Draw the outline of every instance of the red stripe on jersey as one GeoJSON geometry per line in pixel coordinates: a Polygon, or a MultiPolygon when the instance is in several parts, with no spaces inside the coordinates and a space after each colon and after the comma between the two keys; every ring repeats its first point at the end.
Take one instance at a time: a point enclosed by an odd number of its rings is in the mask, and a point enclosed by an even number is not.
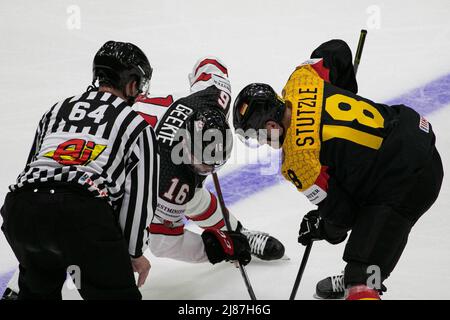
{"type": "Polygon", "coordinates": [[[227,69],[216,60],[214,59],[204,59],[199,65],[195,71],[195,75],[197,73],[200,68],[208,64],[211,64],[215,66],[225,74],[228,76],[228,74],[227,69]]]}
{"type": "Polygon", "coordinates": [[[136,112],[143,117],[154,129],[156,125],[157,124],[158,118],[155,116],[151,115],[138,111],[136,112]]]}
{"type": "Polygon", "coordinates": [[[224,219],[221,219],[218,223],[212,226],[206,228],[216,229],[220,229],[224,227],[225,226],[225,222],[224,219]]]}
{"type": "Polygon", "coordinates": [[[328,82],[330,82],[329,77],[330,70],[323,65],[323,59],[320,59],[319,61],[313,64],[311,64],[311,66],[318,74],[322,79],[328,82]]]}
{"type": "Polygon", "coordinates": [[[168,97],[148,97],[144,95],[141,95],[137,97],[136,102],[139,102],[151,104],[165,107],[169,107],[173,102],[173,96],[171,95],[166,96],[168,97]]]}
{"type": "Polygon", "coordinates": [[[322,166],[321,169],[321,171],[315,182],[315,184],[321,188],[322,190],[326,191],[328,190],[328,186],[329,174],[327,173],[328,167],[326,166],[322,166]]]}
{"type": "Polygon", "coordinates": [[[173,228],[166,226],[162,224],[157,224],[151,223],[148,229],[149,232],[154,234],[173,235],[182,235],[184,232],[184,226],[175,227],[173,228]]]}
{"type": "Polygon", "coordinates": [[[189,218],[194,221],[202,221],[207,219],[213,215],[216,212],[217,208],[217,199],[215,195],[211,193],[210,194],[210,203],[207,209],[202,213],[189,218]]]}
{"type": "Polygon", "coordinates": [[[211,74],[201,73],[199,77],[197,77],[197,78],[193,84],[197,83],[199,81],[207,81],[211,79],[212,77],[212,75],[211,74]]]}

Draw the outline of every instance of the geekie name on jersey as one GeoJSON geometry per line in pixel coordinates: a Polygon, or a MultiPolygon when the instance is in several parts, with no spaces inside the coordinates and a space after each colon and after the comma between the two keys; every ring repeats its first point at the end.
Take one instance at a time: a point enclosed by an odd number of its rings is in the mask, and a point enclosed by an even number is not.
{"type": "Polygon", "coordinates": [[[173,110],[171,110],[169,115],[162,125],[162,126],[158,135],[158,139],[162,142],[166,142],[168,141],[171,146],[176,134],[183,124],[184,122],[193,111],[194,110],[190,108],[179,103],[173,110]]]}

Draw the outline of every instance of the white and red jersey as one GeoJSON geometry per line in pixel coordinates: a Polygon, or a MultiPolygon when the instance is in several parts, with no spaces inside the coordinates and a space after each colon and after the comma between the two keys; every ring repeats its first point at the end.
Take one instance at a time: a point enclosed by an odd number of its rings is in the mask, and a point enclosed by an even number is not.
{"type": "MultiPolygon", "coordinates": [[[[199,60],[195,65],[191,74],[188,75],[190,86],[190,95],[204,90],[212,86],[223,92],[221,101],[217,104],[224,110],[227,117],[229,116],[231,97],[231,86],[228,77],[228,70],[224,64],[218,59],[214,57],[206,57],[199,60]]],[[[172,94],[166,96],[154,97],[140,96],[132,108],[139,113],[156,129],[160,121],[172,104],[184,96],[176,96],[172,94]]]]}
{"type": "MultiPolygon", "coordinates": [[[[172,95],[160,97],[140,97],[132,108],[149,122],[155,129],[160,153],[160,165],[159,188],[156,212],[149,227],[150,234],[149,245],[154,255],[190,262],[202,262],[207,260],[201,236],[184,228],[186,218],[193,220],[196,224],[203,228],[224,228],[225,224],[216,197],[203,187],[204,177],[193,172],[188,165],[175,165],[171,158],[171,153],[175,136],[178,130],[183,127],[184,122],[195,109],[203,107],[216,107],[222,110],[228,116],[231,99],[231,90],[228,78],[228,70],[221,61],[216,58],[208,57],[199,60],[194,67],[193,72],[189,75],[190,87],[190,95],[178,99],[172,95]]],[[[237,220],[230,215],[230,220],[234,229],[237,225],[237,220]]]]}

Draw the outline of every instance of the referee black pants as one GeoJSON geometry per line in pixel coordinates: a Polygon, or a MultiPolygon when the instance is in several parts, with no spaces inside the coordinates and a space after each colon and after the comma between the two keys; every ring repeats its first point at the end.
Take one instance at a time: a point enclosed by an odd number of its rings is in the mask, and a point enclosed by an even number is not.
{"type": "Polygon", "coordinates": [[[67,186],[51,186],[47,185],[8,193],[1,211],[3,218],[2,229],[20,264],[19,289],[19,299],[61,299],[61,291],[69,271],[83,299],[141,299],[141,295],[136,285],[126,242],[111,207],[103,200],[95,198],[83,191],[67,186]]]}

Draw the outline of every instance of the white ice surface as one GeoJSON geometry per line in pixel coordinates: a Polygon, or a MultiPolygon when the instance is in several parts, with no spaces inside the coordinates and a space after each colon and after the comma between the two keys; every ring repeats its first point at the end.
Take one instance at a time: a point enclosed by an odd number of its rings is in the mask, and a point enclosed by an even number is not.
{"type": "MultiPolygon", "coordinates": [[[[19,1],[0,1],[0,145],[2,149],[0,160],[0,199],[4,198],[8,187],[23,168],[37,123],[43,113],[57,100],[82,92],[91,81],[91,65],[93,56],[101,44],[110,39],[134,42],[146,52],[154,69],[151,92],[158,94],[186,91],[188,85],[187,75],[199,56],[212,54],[221,58],[228,65],[234,94],[246,84],[254,81],[271,83],[279,92],[296,65],[308,58],[311,50],[330,38],[344,38],[355,50],[360,28],[368,28],[368,7],[375,5],[380,9],[380,29],[370,29],[358,77],[361,95],[380,101],[388,100],[450,72],[450,4],[448,0],[408,1],[404,0],[390,1],[365,0],[325,1],[285,0],[281,1],[253,0],[203,1],[197,0],[107,1],[55,0],[19,1]],[[66,11],[70,5],[79,6],[82,28],[73,30],[67,29],[67,21],[71,14],[66,11]]],[[[268,231],[283,241],[291,261],[270,263],[254,261],[247,268],[257,296],[268,299],[286,299],[291,289],[303,250],[296,242],[299,220],[312,206],[288,184],[282,183],[236,204],[230,208],[249,228],[268,231]]],[[[399,264],[388,281],[389,293],[385,297],[391,299],[449,299],[450,235],[450,183],[445,179],[440,197],[434,207],[423,217],[412,231],[409,243],[399,264]]],[[[146,299],[246,299],[248,295],[238,270],[229,265],[194,265],[153,257],[148,253],[153,265],[150,277],[142,291],[146,299]]],[[[339,272],[345,266],[341,259],[343,247],[317,243],[313,248],[297,299],[311,298],[316,282],[325,276],[339,272]]],[[[435,130],[445,169],[450,162],[450,105],[428,117],[435,130]]],[[[0,274],[11,270],[17,263],[1,233],[0,236],[0,274]]],[[[236,142],[235,159],[223,172],[234,170],[243,163],[245,149],[236,142]]],[[[65,291],[65,297],[76,298],[74,291],[65,291]]]]}

